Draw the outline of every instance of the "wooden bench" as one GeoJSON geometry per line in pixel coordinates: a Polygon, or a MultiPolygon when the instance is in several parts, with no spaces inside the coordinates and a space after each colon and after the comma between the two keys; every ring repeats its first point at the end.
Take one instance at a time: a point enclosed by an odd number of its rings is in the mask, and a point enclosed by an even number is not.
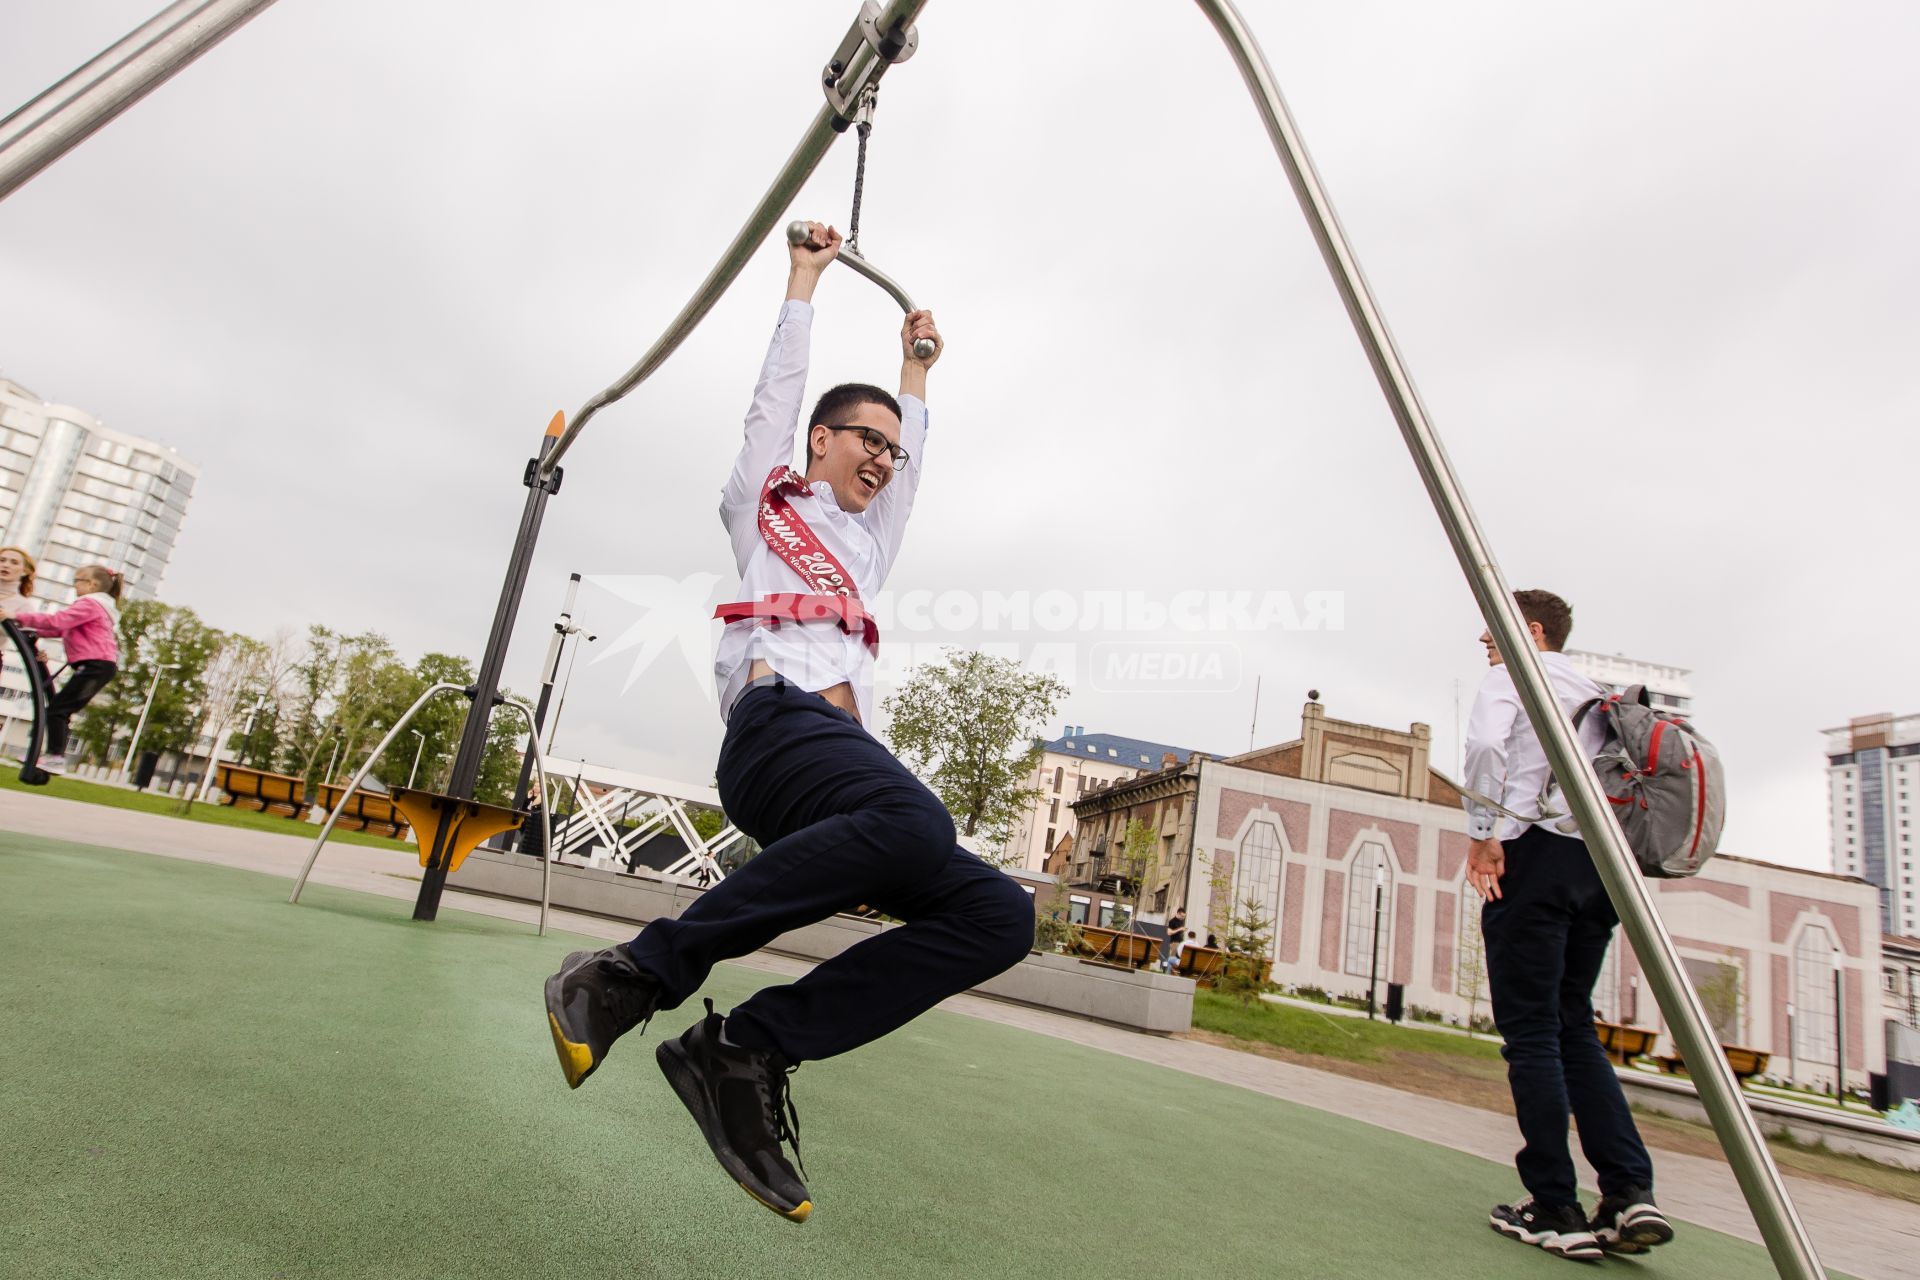
{"type": "MultiPolygon", "coordinates": [[[[1722,1045],[1721,1049],[1737,1079],[1743,1081],[1763,1073],[1771,1058],[1767,1052],[1747,1047],[1722,1045]]],[[[1686,1074],[1684,1058],[1676,1054],[1656,1057],[1656,1061],[1660,1064],[1664,1072],[1670,1074],[1686,1074]]]]}
{"type": "MultiPolygon", "coordinates": [[[[1190,947],[1183,952],[1176,971],[1177,975],[1193,978],[1201,987],[1211,987],[1225,969],[1230,953],[1223,948],[1190,947]]],[[[1263,984],[1271,981],[1272,961],[1271,957],[1262,957],[1258,980],[1263,984]]]]}
{"type": "Polygon", "coordinates": [[[1182,952],[1175,971],[1178,976],[1183,976],[1211,985],[1211,980],[1222,971],[1227,953],[1224,949],[1189,946],[1182,952]]]}
{"type": "Polygon", "coordinates": [[[304,799],[305,785],[301,779],[222,761],[218,766],[216,784],[223,794],[220,804],[288,816],[297,821],[305,818],[312,805],[304,799]]]}
{"type": "Polygon", "coordinates": [[[1081,925],[1080,930],[1079,952],[1094,959],[1132,967],[1150,966],[1159,953],[1159,940],[1148,935],[1113,929],[1101,926],[1081,925]]]}
{"type": "Polygon", "coordinates": [[[1605,1022],[1595,1018],[1596,1035],[1610,1058],[1624,1067],[1633,1057],[1651,1053],[1658,1036],[1657,1032],[1648,1028],[1605,1022]]]}
{"type": "Polygon", "coordinates": [[[358,789],[349,797],[343,784],[323,783],[318,786],[320,807],[330,812],[338,806],[344,806],[335,822],[337,827],[383,835],[398,839],[404,838],[409,826],[406,818],[396,808],[390,796],[358,789]]]}

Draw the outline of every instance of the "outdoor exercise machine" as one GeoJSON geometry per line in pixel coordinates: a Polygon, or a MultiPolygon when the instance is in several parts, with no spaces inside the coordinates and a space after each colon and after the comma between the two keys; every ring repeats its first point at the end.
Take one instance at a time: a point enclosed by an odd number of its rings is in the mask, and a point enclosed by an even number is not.
{"type": "MultiPolygon", "coordinates": [[[[457,868],[480,842],[502,832],[517,829],[528,815],[524,811],[474,800],[470,780],[463,794],[450,788],[446,794],[415,788],[392,788],[389,793],[395,806],[406,816],[418,847],[425,885],[426,876],[437,875],[438,885],[443,887],[446,875],[457,868]]],[[[411,721],[434,697],[451,692],[470,700],[468,723],[480,715],[482,750],[495,705],[512,709],[525,719],[538,786],[546,793],[548,774],[533,711],[525,703],[494,693],[491,699],[480,697],[481,686],[439,682],[425,689],[379,741],[349,781],[339,803],[330,810],[295,882],[288,901],[297,905],[321,851],[335,825],[371,769],[411,721]]],[[[550,910],[551,860],[543,856],[538,933],[544,936],[550,910]]],[[[543,849],[552,846],[551,822],[547,805],[539,807],[543,849]]],[[[433,919],[431,914],[421,917],[417,901],[415,918],[433,919]]],[[[440,895],[437,891],[432,900],[436,910],[440,895]]]]}
{"type": "MultiPolygon", "coordinates": [[[[1514,677],[1518,693],[1671,1030],[1780,1276],[1811,1280],[1825,1273],[1725,1059],[1595,775],[1556,699],[1516,604],[1391,335],[1264,55],[1231,0],[1194,0],[1227,48],[1250,94],[1483,617],[1514,677]]],[[[523,478],[529,494],[475,689],[495,691],[545,501],[559,487],[561,460],[597,411],[625,396],[660,367],[712,308],[769,235],[839,133],[854,125],[889,67],[908,60],[918,45],[915,23],[929,0],[868,0],[821,72],[824,102],[777,175],[696,292],[642,359],[546,438],[523,478]]],[[[0,123],[0,199],[273,0],[184,0],[0,123]]],[[[471,795],[494,697],[472,699],[448,790],[454,796],[471,795]]],[[[431,920],[445,876],[444,866],[428,865],[414,917],[431,920]]]]}
{"type": "Polygon", "coordinates": [[[50,699],[46,676],[35,647],[35,638],[14,620],[9,618],[0,621],[7,639],[17,651],[27,674],[33,714],[18,774],[20,781],[26,785],[45,786],[53,776],[38,765],[46,730],[47,710],[50,699]]]}

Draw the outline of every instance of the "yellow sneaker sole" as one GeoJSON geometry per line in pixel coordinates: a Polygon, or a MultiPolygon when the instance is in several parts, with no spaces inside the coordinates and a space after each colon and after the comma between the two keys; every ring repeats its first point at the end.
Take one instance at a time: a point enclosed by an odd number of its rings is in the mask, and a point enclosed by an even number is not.
{"type": "Polygon", "coordinates": [[[584,1080],[596,1068],[589,1046],[578,1044],[567,1039],[551,1011],[549,1017],[550,1030],[560,1065],[571,1088],[578,1088],[584,1080]]]}

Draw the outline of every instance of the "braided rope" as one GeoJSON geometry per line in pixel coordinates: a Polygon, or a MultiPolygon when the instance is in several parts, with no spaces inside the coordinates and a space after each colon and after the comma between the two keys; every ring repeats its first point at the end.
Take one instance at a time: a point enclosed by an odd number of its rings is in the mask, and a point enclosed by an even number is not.
{"type": "Polygon", "coordinates": [[[871,119],[863,119],[857,124],[858,152],[852,206],[849,222],[849,230],[846,242],[848,248],[859,253],[859,230],[869,138],[872,130],[871,119]]]}

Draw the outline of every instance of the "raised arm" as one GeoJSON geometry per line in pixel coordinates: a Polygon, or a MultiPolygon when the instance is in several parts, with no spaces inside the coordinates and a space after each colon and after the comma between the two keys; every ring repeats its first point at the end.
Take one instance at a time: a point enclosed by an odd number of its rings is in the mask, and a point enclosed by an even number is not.
{"type": "Polygon", "coordinates": [[[760,492],[771,470],[793,462],[793,446],[807,378],[813,292],[822,272],[837,255],[841,240],[840,233],[819,224],[811,224],[814,234],[805,244],[789,246],[790,266],[785,298],[745,421],[743,444],[722,494],[721,515],[728,528],[741,570],[758,541],[753,518],[760,492]]]}
{"type": "Polygon", "coordinates": [[[936,328],[931,311],[921,310],[906,315],[901,330],[902,365],[898,395],[902,413],[900,445],[909,452],[909,464],[877,495],[867,513],[868,524],[882,545],[885,567],[888,572],[902,542],[924,465],[929,419],[925,398],[928,372],[944,351],[944,341],[936,328]],[[924,360],[914,355],[914,342],[924,338],[934,341],[934,352],[924,360]]]}

